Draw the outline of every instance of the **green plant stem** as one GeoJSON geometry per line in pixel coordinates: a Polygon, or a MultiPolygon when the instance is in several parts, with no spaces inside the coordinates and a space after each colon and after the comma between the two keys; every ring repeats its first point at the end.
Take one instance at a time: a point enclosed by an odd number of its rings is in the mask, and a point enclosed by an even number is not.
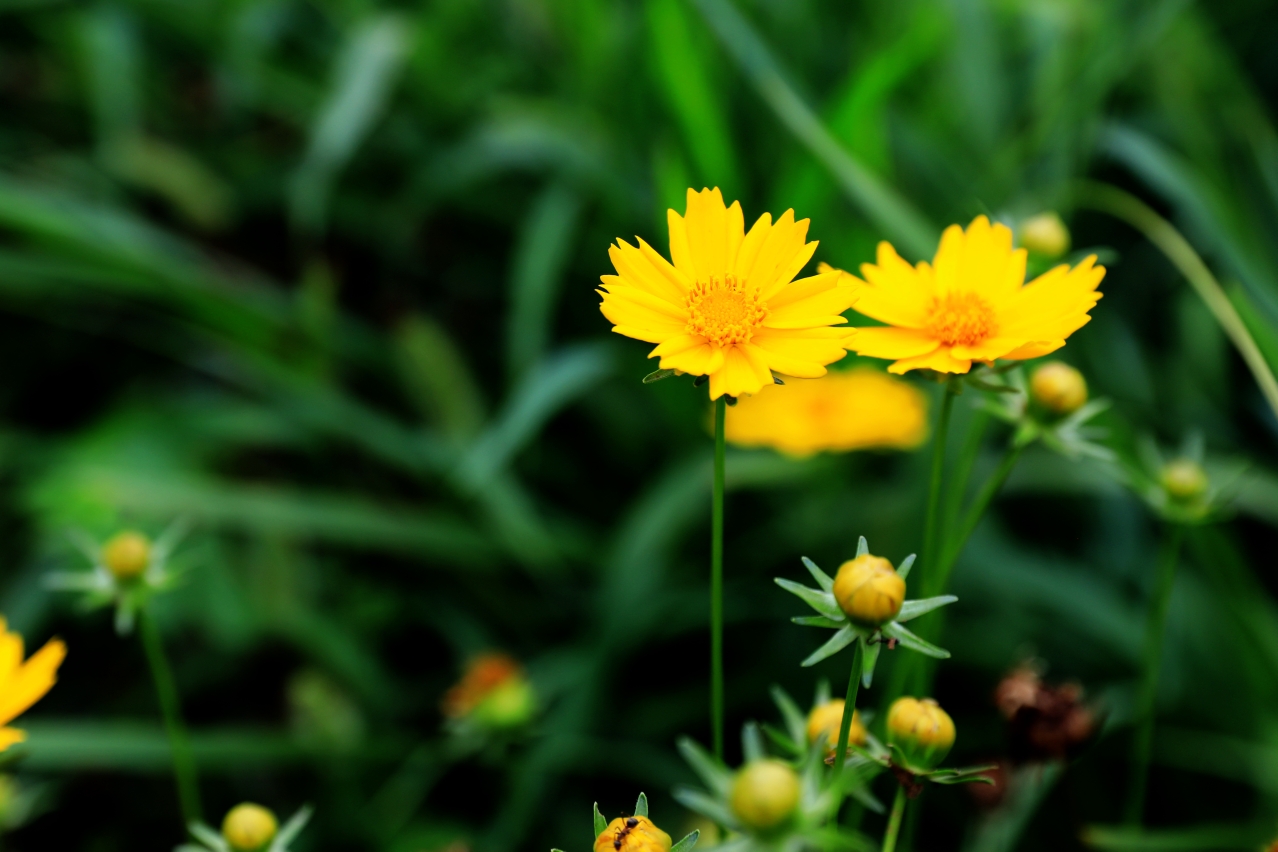
{"type": "Polygon", "coordinates": [[[1156,701],[1167,613],[1173,587],[1183,532],[1181,525],[1173,524],[1162,555],[1147,617],[1142,666],[1142,678],[1137,699],[1136,716],[1137,729],[1133,743],[1129,792],[1125,816],[1128,825],[1138,825],[1142,822],[1147,784],[1148,765],[1151,751],[1156,701]]]}
{"type": "Polygon", "coordinates": [[[903,817],[906,800],[906,792],[903,786],[898,785],[892,809],[889,818],[883,841],[882,852],[894,852],[903,817]]]}
{"type": "Polygon", "coordinates": [[[845,704],[841,720],[831,775],[832,784],[836,783],[841,774],[846,757],[851,724],[855,711],[855,707],[863,666],[863,647],[862,640],[858,638],[854,644],[853,659],[845,699],[845,704]]]}
{"type": "Polygon", "coordinates": [[[958,391],[958,380],[952,377],[947,380],[934,438],[929,487],[925,518],[924,541],[921,586],[925,591],[925,596],[933,593],[926,591],[934,586],[932,578],[935,574],[939,534],[939,512],[945,463],[945,452],[954,399],[958,391]]]}
{"type": "Polygon", "coordinates": [[[944,593],[951,572],[966,543],[979,524],[992,501],[1002,488],[1024,449],[1025,446],[1009,445],[996,469],[985,482],[963,519],[956,533],[947,543],[935,576],[936,580],[935,595],[944,593]]]}
{"type": "Polygon", "coordinates": [[[159,704],[170,743],[180,807],[185,826],[202,820],[202,816],[196,767],[187,732],[181,714],[179,699],[171,668],[166,657],[158,628],[150,611],[143,606],[139,614],[139,631],[154,683],[159,704]]]}
{"type": "Polygon", "coordinates": [[[711,707],[714,753],[722,760],[724,752],[724,683],[723,660],[723,554],[726,397],[720,396],[715,402],[714,427],[715,438],[712,513],[711,594],[711,707]]]}
{"type": "Polygon", "coordinates": [[[952,465],[949,485],[944,494],[941,519],[942,528],[949,528],[958,523],[967,486],[979,455],[987,425],[990,419],[989,415],[977,408],[973,413],[966,436],[957,456],[952,465]]]}
{"type": "Polygon", "coordinates": [[[1274,414],[1278,417],[1278,382],[1241,316],[1218,281],[1191,245],[1174,226],[1133,195],[1106,184],[1083,182],[1079,185],[1079,205],[1103,211],[1125,221],[1143,233],[1178,269],[1201,298],[1236,348],[1249,368],[1274,414]]]}

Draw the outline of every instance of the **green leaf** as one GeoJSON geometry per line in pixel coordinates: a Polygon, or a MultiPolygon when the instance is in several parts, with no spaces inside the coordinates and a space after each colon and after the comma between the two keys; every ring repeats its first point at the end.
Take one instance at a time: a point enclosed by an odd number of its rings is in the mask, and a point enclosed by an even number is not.
{"type": "Polygon", "coordinates": [[[516,247],[510,284],[510,307],[507,323],[507,357],[508,375],[513,380],[518,378],[531,366],[539,363],[547,351],[551,334],[555,306],[578,227],[582,203],[579,194],[564,182],[553,182],[542,194],[529,212],[516,247]]]}
{"type": "Polygon", "coordinates": [[[898,624],[918,617],[941,607],[957,601],[958,597],[951,595],[946,595],[930,598],[905,601],[895,620],[898,624]]]}
{"type": "Polygon", "coordinates": [[[833,579],[826,574],[813,562],[808,557],[804,556],[801,560],[821,588],[827,592],[831,591],[834,583],[833,579]]]}
{"type": "Polygon", "coordinates": [[[781,731],[774,726],[765,723],[760,726],[763,733],[775,743],[784,751],[793,756],[798,756],[803,753],[803,749],[792,737],[781,731]]]}
{"type": "Polygon", "coordinates": [[[670,377],[676,375],[676,371],[672,369],[658,369],[644,376],[642,380],[642,384],[651,384],[670,377]]]}
{"type": "Polygon", "coordinates": [[[922,639],[901,625],[893,622],[882,627],[883,634],[896,639],[904,647],[937,659],[947,659],[951,656],[949,652],[922,639]]]}
{"type": "Polygon", "coordinates": [[[828,617],[819,615],[817,616],[797,616],[790,619],[793,623],[803,626],[809,626],[825,628],[837,629],[841,628],[847,624],[847,620],[843,619],[837,621],[828,617]]]}
{"type": "Polygon", "coordinates": [[[313,814],[313,808],[309,805],[302,805],[289,819],[286,823],[279,828],[271,847],[271,852],[275,852],[286,849],[305,827],[313,814]]]}
{"type": "Polygon", "coordinates": [[[816,590],[783,578],[774,578],[777,585],[797,596],[818,612],[834,620],[845,619],[846,618],[830,593],[816,590]]]}
{"type": "Polygon", "coordinates": [[[770,689],[771,696],[781,713],[790,736],[796,744],[803,741],[806,737],[806,717],[798,706],[783,688],[775,684],[770,689]]]}
{"type": "MultiPolygon", "coordinates": [[[[647,797],[645,793],[641,792],[638,796],[634,809],[634,816],[649,817],[649,806],[647,797]]],[[[597,831],[596,836],[599,835],[597,831]]]]}
{"type": "Polygon", "coordinates": [[[858,638],[858,633],[850,626],[845,626],[829,640],[805,659],[800,666],[809,667],[837,653],[858,638]]]}
{"type": "Polygon", "coordinates": [[[608,825],[608,820],[602,814],[596,801],[593,807],[593,819],[594,835],[596,838],[606,830],[608,825]]]}
{"type": "Polygon", "coordinates": [[[759,728],[756,722],[747,722],[742,729],[742,746],[744,759],[747,763],[763,759],[767,756],[763,744],[759,728]]]}
{"type": "Polygon", "coordinates": [[[684,737],[678,740],[677,747],[684,759],[710,789],[718,795],[726,796],[731,787],[734,775],[721,762],[690,738],[684,737]]]}
{"type": "Polygon", "coordinates": [[[685,807],[710,819],[720,825],[732,828],[737,827],[737,821],[733,813],[723,804],[719,800],[708,795],[702,791],[686,787],[676,787],[672,792],[673,798],[685,807]]]}
{"type": "Polygon", "coordinates": [[[1092,825],[1084,828],[1081,838],[1085,844],[1093,848],[1115,852],[1198,852],[1208,850],[1256,850],[1273,838],[1273,826],[1268,820],[1256,823],[1208,823],[1192,826],[1153,830],[1137,827],[1092,825]]]}
{"type": "Polygon", "coordinates": [[[670,852],[690,852],[697,844],[700,834],[700,830],[698,829],[691,832],[679,841],[671,848],[670,852]]]}

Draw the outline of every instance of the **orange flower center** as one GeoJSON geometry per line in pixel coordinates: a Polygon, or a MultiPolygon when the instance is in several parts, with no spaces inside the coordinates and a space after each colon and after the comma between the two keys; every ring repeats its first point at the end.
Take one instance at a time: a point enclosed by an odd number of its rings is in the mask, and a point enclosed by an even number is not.
{"type": "Polygon", "coordinates": [[[963,292],[951,292],[939,297],[934,297],[928,313],[925,329],[930,335],[947,345],[974,346],[993,336],[998,328],[993,309],[985,300],[975,293],[963,292]]]}
{"type": "Polygon", "coordinates": [[[768,317],[768,310],[757,289],[747,290],[744,282],[740,282],[730,274],[723,278],[713,277],[706,282],[697,282],[689,292],[687,303],[689,318],[687,333],[700,335],[721,346],[750,342],[755,329],[768,317]]]}

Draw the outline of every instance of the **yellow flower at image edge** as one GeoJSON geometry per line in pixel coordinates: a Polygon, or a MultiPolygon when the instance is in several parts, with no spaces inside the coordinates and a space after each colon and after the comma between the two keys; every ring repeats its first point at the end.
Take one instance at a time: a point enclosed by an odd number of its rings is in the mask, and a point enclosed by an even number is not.
{"type": "MultiPolygon", "coordinates": [[[[6,725],[28,709],[47,693],[56,681],[56,673],[66,654],[66,645],[59,639],[51,639],[43,647],[24,662],[24,643],[20,634],[8,631],[5,619],[0,616],[0,725],[6,725]]],[[[10,727],[0,727],[0,752],[26,739],[25,731],[10,727]]]]}
{"type": "Polygon", "coordinates": [[[655,826],[649,818],[640,816],[615,818],[596,839],[594,846],[595,852],[670,852],[672,841],[668,834],[655,826]]]}
{"type": "Polygon", "coordinates": [[[967,373],[973,361],[990,362],[1001,358],[1014,360],[1035,358],[1059,349],[1070,335],[1089,321],[1089,311],[1102,296],[1096,289],[1105,273],[1091,255],[1073,268],[1062,264],[1025,284],[1027,251],[1013,248],[1011,230],[980,215],[964,230],[956,225],[946,228],[933,261],[910,266],[887,242],[879,244],[876,264],[862,264],[863,285],[857,289],[856,311],[885,323],[886,327],[860,328],[848,342],[849,348],[864,356],[894,360],[888,370],[896,374],[925,367],[942,373],[967,373]]]}
{"type": "Polygon", "coordinates": [[[832,372],[820,379],[788,379],[786,385],[766,387],[728,411],[725,426],[725,439],[739,446],[767,446],[797,458],[822,451],[839,452],[877,448],[913,449],[922,443],[927,434],[926,397],[912,385],[865,366],[854,370],[832,372]]]}
{"type": "Polygon", "coordinates": [[[641,239],[636,247],[620,239],[608,250],[617,274],[602,276],[601,311],[619,334],[657,344],[648,357],[660,357],[660,368],[709,377],[710,397],[750,395],[773,383],[773,373],[814,379],[825,374],[825,366],[843,357],[844,344],[852,329],[834,327],[847,321],[840,315],[855,302],[855,291],[835,270],[793,282],[818,245],[806,242],[808,220],[795,221],[791,210],[774,222],[765,212],[746,234],[740,204],[725,205],[719,189],[698,191],[688,190],[685,216],[668,211],[672,264],[641,239]]]}

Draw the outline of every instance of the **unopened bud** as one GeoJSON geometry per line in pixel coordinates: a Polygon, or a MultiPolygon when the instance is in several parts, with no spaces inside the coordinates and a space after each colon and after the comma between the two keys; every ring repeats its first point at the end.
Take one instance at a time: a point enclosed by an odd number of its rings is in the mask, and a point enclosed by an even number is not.
{"type": "Polygon", "coordinates": [[[1061,361],[1051,361],[1037,368],[1032,375],[1030,388],[1032,397],[1036,403],[1056,414],[1063,415],[1074,412],[1086,402],[1088,397],[1088,388],[1083,375],[1075,368],[1061,361]]]}
{"type": "Polygon", "coordinates": [[[795,809],[800,798],[800,782],[796,772],[787,764],[777,759],[764,759],[750,762],[738,772],[730,793],[730,802],[733,813],[748,827],[761,832],[775,828],[785,822],[795,809]]]}
{"type": "Polygon", "coordinates": [[[595,852],[669,852],[673,843],[669,835],[654,825],[649,818],[640,816],[618,818],[612,821],[596,839],[594,847],[595,852]]]}
{"type": "Polygon", "coordinates": [[[868,554],[864,554],[842,564],[837,572],[832,591],[839,606],[851,621],[868,626],[877,627],[892,620],[899,612],[905,597],[905,581],[895,572],[888,559],[868,554]]]}
{"type": "Polygon", "coordinates": [[[103,563],[116,578],[122,580],[135,578],[145,571],[150,561],[151,543],[147,537],[137,531],[127,530],[114,535],[102,548],[101,555],[103,563]]]}
{"type": "Polygon", "coordinates": [[[520,673],[508,679],[495,687],[483,697],[475,707],[472,716],[475,721],[492,728],[506,729],[519,727],[529,721],[536,711],[536,697],[530,681],[520,673]]]}
{"type": "Polygon", "coordinates": [[[1203,495],[1209,486],[1208,478],[1201,465],[1191,459],[1179,458],[1166,463],[1161,473],[1161,482],[1164,488],[1172,498],[1181,501],[1191,501],[1203,495]]]}
{"type": "Polygon", "coordinates": [[[1070,233],[1058,214],[1054,212],[1044,212],[1031,217],[1021,222],[1018,230],[1020,245],[1032,252],[1052,258],[1062,255],[1070,248],[1070,233]]]}
{"type": "Polygon", "coordinates": [[[887,734],[889,743],[896,746],[902,753],[907,767],[926,771],[932,769],[940,763],[948,753],[955,740],[956,732],[952,719],[939,706],[935,700],[929,698],[921,699],[902,697],[894,702],[889,711],[887,721],[887,734]]]}
{"type": "MultiPolygon", "coordinates": [[[[829,754],[833,754],[836,750],[845,704],[845,699],[832,699],[813,708],[809,715],[807,725],[807,735],[809,743],[815,743],[817,739],[824,735],[829,754]]],[[[867,735],[858,710],[854,710],[849,728],[848,743],[863,746],[867,741],[867,735]]]]}
{"type": "Polygon", "coordinates": [[[234,852],[255,852],[266,848],[274,838],[278,829],[278,821],[271,810],[253,803],[242,803],[231,809],[225,816],[222,827],[222,836],[234,852]]]}

